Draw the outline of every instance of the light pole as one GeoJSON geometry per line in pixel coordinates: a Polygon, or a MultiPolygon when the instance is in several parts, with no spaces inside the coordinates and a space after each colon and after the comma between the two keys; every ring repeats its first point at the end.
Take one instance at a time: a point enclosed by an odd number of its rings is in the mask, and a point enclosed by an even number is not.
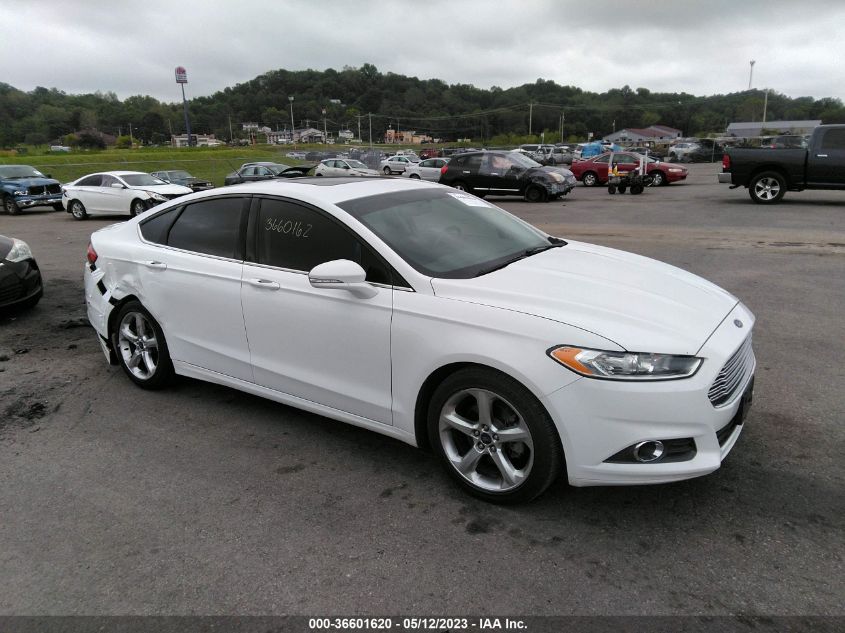
{"type": "Polygon", "coordinates": [[[294,99],[293,95],[288,97],[290,103],[291,121],[291,142],[295,141],[294,140],[294,124],[293,105],[294,99]]]}
{"type": "Polygon", "coordinates": [[[187,101],[185,95],[184,86],[187,82],[187,74],[185,68],[180,66],[175,69],[176,83],[180,84],[183,98],[183,105],[187,139],[187,147],[191,147],[191,132],[187,101]]]}
{"type": "Polygon", "coordinates": [[[756,64],[755,60],[751,60],[750,62],[750,66],[749,81],[748,89],[751,90],[752,85],[753,69],[755,62],[756,64]]]}

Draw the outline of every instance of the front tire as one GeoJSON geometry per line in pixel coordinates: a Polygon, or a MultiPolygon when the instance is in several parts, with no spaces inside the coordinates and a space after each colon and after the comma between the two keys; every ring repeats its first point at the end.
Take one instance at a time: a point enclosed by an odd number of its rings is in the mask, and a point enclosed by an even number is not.
{"type": "Polygon", "coordinates": [[[142,213],[148,209],[145,202],[139,199],[134,199],[130,207],[130,216],[133,217],[142,213]]]}
{"type": "Polygon", "coordinates": [[[582,182],[584,186],[591,187],[598,185],[598,175],[594,172],[586,172],[582,177],[582,182]]]}
{"type": "Polygon", "coordinates": [[[383,173],[387,176],[391,175],[391,171],[390,168],[386,166],[386,167],[383,168],[383,173]]]}
{"type": "Polygon", "coordinates": [[[159,325],[146,309],[138,301],[130,301],[121,308],[116,319],[117,325],[112,335],[112,344],[120,364],[124,371],[133,382],[142,388],[152,390],[164,388],[172,379],[174,372],[164,335],[159,325]]]}
{"type": "Polygon", "coordinates": [[[749,184],[748,190],[752,201],[758,204],[774,204],[780,201],[786,193],[786,182],[784,177],[780,173],[772,171],[766,171],[754,176],[749,184]]]}
{"type": "Polygon", "coordinates": [[[410,174],[409,177],[410,179],[414,179],[419,180],[421,179],[420,175],[416,174],[410,174]]]}
{"type": "Polygon", "coordinates": [[[3,205],[6,212],[10,215],[16,215],[20,213],[20,208],[17,204],[14,198],[10,196],[6,196],[3,201],[3,205]]]}
{"type": "Polygon", "coordinates": [[[656,187],[661,186],[667,184],[667,180],[665,175],[662,171],[658,170],[651,171],[652,181],[650,186],[656,187]]]}
{"type": "Polygon", "coordinates": [[[427,422],[430,442],[452,478],[464,489],[472,495],[489,502],[504,504],[527,502],[542,494],[565,468],[564,456],[557,431],[548,413],[534,395],[518,382],[499,372],[484,368],[466,368],[453,373],[435,390],[429,405],[427,422]]]}
{"type": "Polygon", "coordinates": [[[62,211],[64,208],[62,204],[63,203],[55,203],[51,205],[54,211],[62,211]]]}
{"type": "Polygon", "coordinates": [[[87,212],[83,204],[78,200],[73,200],[70,204],[69,209],[72,216],[77,220],[85,220],[87,217],[87,212]]]}
{"type": "Polygon", "coordinates": [[[539,187],[535,185],[531,185],[526,191],[525,195],[525,199],[529,202],[535,203],[543,200],[545,192],[539,187]]]}

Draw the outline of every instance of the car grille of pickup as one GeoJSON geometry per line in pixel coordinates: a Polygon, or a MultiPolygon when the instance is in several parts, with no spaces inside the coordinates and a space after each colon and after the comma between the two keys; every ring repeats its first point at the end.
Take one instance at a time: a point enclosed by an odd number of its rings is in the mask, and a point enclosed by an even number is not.
{"type": "Polygon", "coordinates": [[[752,338],[750,334],[724,365],[708,391],[708,397],[714,407],[719,407],[731,401],[738,390],[742,386],[753,371],[755,364],[755,359],[752,347],[752,338]]]}
{"type": "Polygon", "coordinates": [[[61,188],[59,184],[48,184],[50,185],[32,186],[28,187],[28,194],[30,195],[61,194],[61,188]]]}

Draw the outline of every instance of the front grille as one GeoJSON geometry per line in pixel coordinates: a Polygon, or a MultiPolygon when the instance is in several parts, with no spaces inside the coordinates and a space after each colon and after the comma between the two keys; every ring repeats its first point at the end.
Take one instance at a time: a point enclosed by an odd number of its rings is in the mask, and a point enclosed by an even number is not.
{"type": "Polygon", "coordinates": [[[31,195],[43,195],[45,192],[45,188],[42,184],[42,186],[32,186],[28,187],[28,194],[31,195]]]}
{"type": "Polygon", "coordinates": [[[9,287],[0,288],[0,304],[5,304],[24,297],[24,288],[22,284],[16,284],[9,287]]]}
{"type": "Polygon", "coordinates": [[[732,400],[738,389],[742,386],[753,370],[755,361],[752,345],[752,338],[750,334],[742,344],[727,361],[719,373],[708,392],[708,396],[713,406],[718,407],[723,405],[732,400]]]}
{"type": "Polygon", "coordinates": [[[60,194],[61,192],[61,185],[57,183],[53,183],[55,184],[50,184],[46,186],[46,193],[51,194],[60,194]]]}

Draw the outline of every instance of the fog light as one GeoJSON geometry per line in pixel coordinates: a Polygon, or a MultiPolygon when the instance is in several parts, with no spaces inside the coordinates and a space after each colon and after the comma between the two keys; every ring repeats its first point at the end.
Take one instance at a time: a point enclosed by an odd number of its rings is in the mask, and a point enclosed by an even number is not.
{"type": "Polygon", "coordinates": [[[664,455],[664,446],[662,442],[658,440],[650,441],[641,442],[635,445],[633,451],[633,456],[636,461],[643,463],[647,463],[659,460],[664,455]]]}

